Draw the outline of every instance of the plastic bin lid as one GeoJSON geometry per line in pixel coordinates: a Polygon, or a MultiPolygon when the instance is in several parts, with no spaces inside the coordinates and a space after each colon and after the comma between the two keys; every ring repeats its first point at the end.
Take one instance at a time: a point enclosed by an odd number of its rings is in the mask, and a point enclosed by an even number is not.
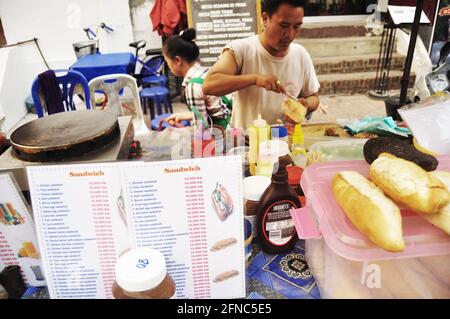
{"type": "MultiPolygon", "coordinates": [[[[347,259],[358,261],[367,261],[445,255],[450,253],[450,236],[415,213],[401,208],[403,229],[403,236],[406,246],[403,252],[394,253],[383,250],[374,244],[351,223],[336,201],[332,191],[332,179],[339,171],[357,171],[368,178],[369,172],[369,165],[364,161],[337,161],[339,162],[320,163],[310,166],[302,173],[301,186],[307,198],[307,207],[291,211],[299,237],[303,239],[316,238],[322,236],[329,248],[337,254],[347,259]]],[[[439,163],[438,170],[450,171],[450,156],[438,157],[439,163]]]]}
{"type": "Polygon", "coordinates": [[[319,151],[323,153],[327,156],[328,160],[359,160],[364,159],[364,155],[363,150],[364,145],[367,141],[367,139],[358,139],[350,139],[331,141],[324,141],[315,143],[310,147],[310,151],[319,151]]]}

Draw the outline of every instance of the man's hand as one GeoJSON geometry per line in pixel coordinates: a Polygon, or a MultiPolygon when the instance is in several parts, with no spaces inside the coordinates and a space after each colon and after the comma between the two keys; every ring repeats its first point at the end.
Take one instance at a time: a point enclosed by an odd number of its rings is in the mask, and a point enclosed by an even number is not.
{"type": "Polygon", "coordinates": [[[181,113],[177,113],[173,114],[164,120],[170,124],[173,122],[179,123],[182,121],[186,120],[190,121],[193,120],[193,116],[192,112],[179,112],[181,113]]]}
{"type": "Polygon", "coordinates": [[[277,93],[286,93],[285,89],[281,82],[276,76],[270,75],[257,75],[256,80],[256,86],[261,88],[265,88],[266,90],[273,91],[277,93]]]}

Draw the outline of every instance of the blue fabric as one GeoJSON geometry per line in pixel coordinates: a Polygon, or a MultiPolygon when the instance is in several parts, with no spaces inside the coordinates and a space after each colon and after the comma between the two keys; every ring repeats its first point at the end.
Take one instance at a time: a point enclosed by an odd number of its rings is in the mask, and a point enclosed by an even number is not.
{"type": "MultiPolygon", "coordinates": [[[[260,252],[251,260],[247,270],[247,280],[255,280],[261,283],[264,288],[268,291],[272,291],[288,299],[320,299],[320,292],[313,276],[308,267],[305,256],[304,241],[299,241],[291,252],[286,254],[272,255],[260,252]]],[[[261,296],[262,292],[255,291],[261,296]]]]}
{"type": "MultiPolygon", "coordinates": [[[[82,74],[74,70],[57,69],[53,71],[56,75],[56,79],[57,83],[60,87],[62,95],[63,105],[63,111],[70,111],[75,109],[73,101],[74,89],[76,84],[80,84],[84,90],[86,108],[90,110],[90,94],[87,80],[82,74]]],[[[39,96],[39,91],[46,88],[41,88],[40,85],[39,76],[33,80],[31,91],[34,103],[36,107],[36,112],[39,118],[44,116],[44,110],[41,104],[39,96]]]]}
{"type": "Polygon", "coordinates": [[[74,64],[69,68],[78,71],[83,74],[86,78],[88,82],[92,79],[99,76],[111,74],[132,74],[134,70],[134,55],[131,53],[115,53],[111,54],[103,54],[87,55],[81,58],[74,64]]]}

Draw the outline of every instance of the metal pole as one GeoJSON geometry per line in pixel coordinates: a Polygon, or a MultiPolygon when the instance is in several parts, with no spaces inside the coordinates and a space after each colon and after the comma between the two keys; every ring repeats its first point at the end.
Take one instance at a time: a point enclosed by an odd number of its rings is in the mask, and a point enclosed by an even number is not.
{"type": "Polygon", "coordinates": [[[407,92],[408,88],[411,69],[416,43],[417,38],[420,25],[420,19],[424,4],[424,0],[416,0],[416,7],[415,16],[412,28],[408,52],[405,64],[405,67],[403,77],[401,81],[400,107],[406,104],[407,92]]]}

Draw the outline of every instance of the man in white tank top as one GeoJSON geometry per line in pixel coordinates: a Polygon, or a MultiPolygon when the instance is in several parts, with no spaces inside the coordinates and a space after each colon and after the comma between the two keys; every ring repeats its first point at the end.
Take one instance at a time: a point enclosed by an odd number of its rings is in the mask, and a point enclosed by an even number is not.
{"type": "Polygon", "coordinates": [[[210,70],[203,86],[203,94],[220,96],[235,92],[231,124],[233,127],[248,128],[260,113],[267,122],[272,124],[278,119],[283,118],[282,103],[287,97],[281,93],[285,92],[301,98],[302,103],[307,106],[309,112],[314,111],[319,105],[318,91],[320,87],[311,58],[305,48],[299,44],[292,43],[300,31],[304,15],[304,0],[265,0],[262,14],[264,30],[261,34],[244,39],[233,41],[225,47],[219,59],[210,70]]]}

